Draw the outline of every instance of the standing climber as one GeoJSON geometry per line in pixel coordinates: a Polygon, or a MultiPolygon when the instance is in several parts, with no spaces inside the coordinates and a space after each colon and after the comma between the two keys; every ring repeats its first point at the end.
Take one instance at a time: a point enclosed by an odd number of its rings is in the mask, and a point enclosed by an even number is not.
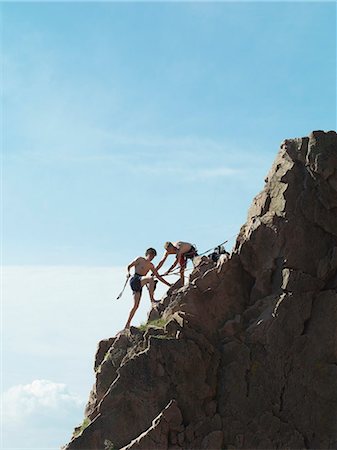
{"type": "Polygon", "coordinates": [[[179,241],[174,243],[170,242],[167,242],[163,245],[166,251],[162,259],[156,268],[158,271],[163,265],[170,254],[176,254],[176,260],[169,269],[164,275],[169,274],[176,266],[179,262],[180,268],[180,277],[183,285],[184,283],[184,273],[186,266],[188,258],[192,258],[197,255],[197,251],[195,247],[191,244],[186,242],[179,241]]]}
{"type": "Polygon", "coordinates": [[[129,328],[131,321],[134,316],[137,309],[138,309],[142,293],[142,288],[146,285],[148,285],[149,293],[152,304],[157,301],[154,298],[155,281],[153,276],[146,277],[150,269],[154,275],[161,281],[168,286],[172,285],[161,277],[151,261],[152,261],[157,254],[156,250],[154,248],[150,248],[146,250],[145,257],[138,257],[127,266],[127,277],[130,277],[130,269],[135,266],[135,271],[134,275],[130,278],[130,285],[133,292],[134,301],[134,305],[130,312],[125,328],[129,328]]]}

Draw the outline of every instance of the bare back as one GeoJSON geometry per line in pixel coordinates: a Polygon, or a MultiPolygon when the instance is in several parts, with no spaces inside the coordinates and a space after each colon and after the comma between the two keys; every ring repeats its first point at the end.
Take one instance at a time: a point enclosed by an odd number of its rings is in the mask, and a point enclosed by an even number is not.
{"type": "Polygon", "coordinates": [[[185,242],[179,241],[174,243],[173,242],[174,248],[175,246],[178,250],[178,254],[181,254],[179,255],[186,253],[190,251],[192,247],[192,244],[185,242]]]}

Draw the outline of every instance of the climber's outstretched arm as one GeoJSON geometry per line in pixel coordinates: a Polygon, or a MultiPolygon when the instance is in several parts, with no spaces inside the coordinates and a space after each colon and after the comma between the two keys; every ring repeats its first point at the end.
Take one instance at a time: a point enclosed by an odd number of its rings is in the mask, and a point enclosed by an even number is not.
{"type": "Polygon", "coordinates": [[[178,264],[179,260],[178,256],[177,256],[175,261],[165,274],[167,274],[171,272],[176,266],[178,264]]]}
{"type": "Polygon", "coordinates": [[[156,268],[157,271],[159,271],[161,267],[162,267],[166,260],[168,256],[168,252],[165,252],[164,256],[163,257],[159,263],[158,264],[156,268]]]}
{"type": "Polygon", "coordinates": [[[170,287],[171,285],[170,283],[165,280],[162,276],[160,276],[156,268],[153,265],[153,268],[151,269],[153,273],[159,280],[165,284],[170,287]]]}

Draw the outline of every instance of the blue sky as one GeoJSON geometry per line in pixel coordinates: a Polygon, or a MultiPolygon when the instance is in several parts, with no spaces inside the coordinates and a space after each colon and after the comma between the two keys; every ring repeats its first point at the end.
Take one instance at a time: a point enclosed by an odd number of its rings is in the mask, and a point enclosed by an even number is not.
{"type": "MultiPolygon", "coordinates": [[[[69,396],[64,396],[64,389],[71,391],[73,426],[82,420],[82,407],[93,379],[91,366],[97,341],[121,329],[132,300],[128,290],[122,302],[112,304],[111,297],[119,293],[125,265],[151,245],[161,253],[165,240],[189,240],[202,251],[224,240],[237,234],[253,198],[263,186],[263,181],[283,139],[307,135],[313,129],[336,129],[336,4],[330,3],[293,2],[169,3],[2,3],[3,149],[3,262],[5,266],[3,309],[5,326],[4,339],[3,389],[20,404],[23,392],[35,398],[36,392],[51,392],[65,400],[59,407],[69,407],[69,396]],[[72,375],[78,371],[84,374],[80,382],[72,375]],[[23,332],[25,345],[18,336],[17,329],[23,332]]],[[[38,432],[30,438],[30,447],[56,446],[66,441],[64,423],[49,441],[38,432]]],[[[144,320],[148,306],[147,298],[134,323],[144,320]]],[[[24,447],[23,442],[4,441],[8,448],[24,447]]],[[[33,422],[35,412],[27,412],[33,422]]]]}

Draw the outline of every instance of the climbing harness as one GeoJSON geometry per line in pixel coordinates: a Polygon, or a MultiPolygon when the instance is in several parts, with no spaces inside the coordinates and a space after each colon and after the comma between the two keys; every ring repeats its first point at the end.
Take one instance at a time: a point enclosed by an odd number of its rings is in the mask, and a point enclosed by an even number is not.
{"type": "Polygon", "coordinates": [[[198,253],[196,245],[191,245],[191,249],[187,252],[182,255],[187,259],[192,259],[196,256],[198,256],[198,253]]]}

